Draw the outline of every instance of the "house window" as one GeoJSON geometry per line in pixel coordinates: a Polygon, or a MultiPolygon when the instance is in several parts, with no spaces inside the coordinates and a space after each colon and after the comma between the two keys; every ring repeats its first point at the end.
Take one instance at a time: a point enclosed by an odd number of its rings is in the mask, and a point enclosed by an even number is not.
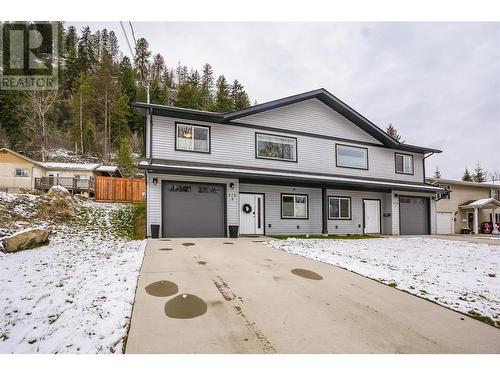
{"type": "Polygon", "coordinates": [[[329,197],[329,219],[334,220],[351,220],[351,197],[329,197]]]}
{"type": "MultiPolygon", "coordinates": [[[[495,213],[495,223],[500,223],[500,213],[495,213]]],[[[489,216],[491,222],[492,220],[492,214],[490,212],[489,216]]]]}
{"type": "Polygon", "coordinates": [[[281,199],[281,211],[283,219],[308,219],[308,195],[302,195],[282,194],[281,199]]]}
{"type": "Polygon", "coordinates": [[[256,157],[259,158],[271,159],[297,162],[297,139],[295,138],[268,134],[256,133],[256,157]]]}
{"type": "Polygon", "coordinates": [[[210,153],[210,129],[208,126],[192,125],[188,124],[176,123],[176,150],[210,153]]]}
{"type": "Polygon", "coordinates": [[[336,166],[339,167],[351,168],[368,170],[368,149],[363,147],[349,146],[348,145],[336,144],[336,166]]]}
{"type": "Polygon", "coordinates": [[[413,161],[413,157],[412,155],[396,153],[395,156],[395,163],[396,173],[401,174],[411,174],[411,176],[414,172],[413,161]]]}
{"type": "Polygon", "coordinates": [[[28,177],[28,171],[27,169],[17,168],[15,170],[15,176],[18,177],[28,177]]]}

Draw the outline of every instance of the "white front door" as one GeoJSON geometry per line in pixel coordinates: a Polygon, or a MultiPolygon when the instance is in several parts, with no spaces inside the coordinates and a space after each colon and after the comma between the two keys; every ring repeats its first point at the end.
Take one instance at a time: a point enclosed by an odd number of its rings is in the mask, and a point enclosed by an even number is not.
{"type": "Polygon", "coordinates": [[[247,234],[264,234],[264,195],[262,194],[241,193],[239,196],[240,218],[240,234],[244,235],[247,234]]]}
{"type": "Polygon", "coordinates": [[[364,234],[376,234],[381,233],[380,218],[380,200],[363,199],[364,215],[364,234]]]}
{"type": "Polygon", "coordinates": [[[436,219],[437,217],[437,234],[452,234],[453,232],[453,213],[451,212],[437,212],[436,219]]]}

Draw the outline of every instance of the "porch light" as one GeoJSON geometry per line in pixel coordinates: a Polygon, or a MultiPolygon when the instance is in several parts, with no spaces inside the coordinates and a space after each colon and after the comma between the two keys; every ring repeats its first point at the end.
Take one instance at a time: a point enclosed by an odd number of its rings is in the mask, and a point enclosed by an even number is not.
{"type": "Polygon", "coordinates": [[[234,187],[234,183],[231,182],[229,185],[229,186],[232,190],[234,187]]]}
{"type": "Polygon", "coordinates": [[[154,185],[157,185],[158,181],[158,179],[157,178],[153,178],[152,182],[153,182],[154,185]]]}

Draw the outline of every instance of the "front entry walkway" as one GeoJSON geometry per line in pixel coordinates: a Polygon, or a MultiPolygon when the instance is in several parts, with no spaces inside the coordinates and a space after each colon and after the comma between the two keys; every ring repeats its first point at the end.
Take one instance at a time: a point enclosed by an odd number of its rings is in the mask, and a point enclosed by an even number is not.
{"type": "Polygon", "coordinates": [[[139,279],[129,335],[126,348],[126,353],[500,353],[500,330],[432,303],[339,268],[263,246],[258,238],[218,239],[196,239],[149,240],[139,279]]]}

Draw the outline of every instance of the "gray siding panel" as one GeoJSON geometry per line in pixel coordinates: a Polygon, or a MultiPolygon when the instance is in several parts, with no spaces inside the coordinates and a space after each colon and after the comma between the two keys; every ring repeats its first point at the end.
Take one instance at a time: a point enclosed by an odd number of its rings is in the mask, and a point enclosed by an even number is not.
{"type": "Polygon", "coordinates": [[[311,133],[356,140],[380,144],[380,142],[365,132],[331,108],[315,98],[278,108],[241,118],[236,120],[238,122],[264,126],[270,126],[286,130],[304,131],[311,133]]]}
{"type": "MultiPolygon", "coordinates": [[[[415,175],[396,174],[394,150],[380,147],[368,146],[369,170],[361,170],[348,168],[336,167],[335,158],[335,142],[327,139],[321,139],[303,136],[297,136],[298,162],[291,162],[261,159],[255,158],[255,134],[258,130],[231,125],[210,123],[194,121],[178,121],[211,126],[211,154],[180,151],[175,151],[175,125],[176,119],[166,117],[154,116],[153,123],[153,158],[234,165],[243,167],[247,166],[280,169],[301,172],[329,173],[348,176],[382,178],[399,180],[409,182],[423,182],[422,154],[414,154],[415,175]]],[[[272,133],[283,135],[289,135],[284,131],[272,133]]]]}
{"type": "MultiPolygon", "coordinates": [[[[351,197],[351,220],[328,220],[328,232],[331,234],[363,234],[363,199],[381,199],[381,213],[383,216],[384,210],[384,202],[385,194],[383,193],[358,191],[336,190],[328,189],[328,196],[336,196],[351,197]]],[[[381,219],[381,227],[382,233],[386,233],[385,222],[381,219]]]]}
{"type": "Polygon", "coordinates": [[[240,192],[263,193],[265,196],[265,233],[269,235],[274,234],[304,234],[321,233],[322,226],[321,215],[321,189],[305,188],[295,188],[287,186],[261,185],[249,184],[240,184],[240,192]],[[309,219],[281,219],[281,193],[302,194],[307,194],[309,203],[309,219]]]}

